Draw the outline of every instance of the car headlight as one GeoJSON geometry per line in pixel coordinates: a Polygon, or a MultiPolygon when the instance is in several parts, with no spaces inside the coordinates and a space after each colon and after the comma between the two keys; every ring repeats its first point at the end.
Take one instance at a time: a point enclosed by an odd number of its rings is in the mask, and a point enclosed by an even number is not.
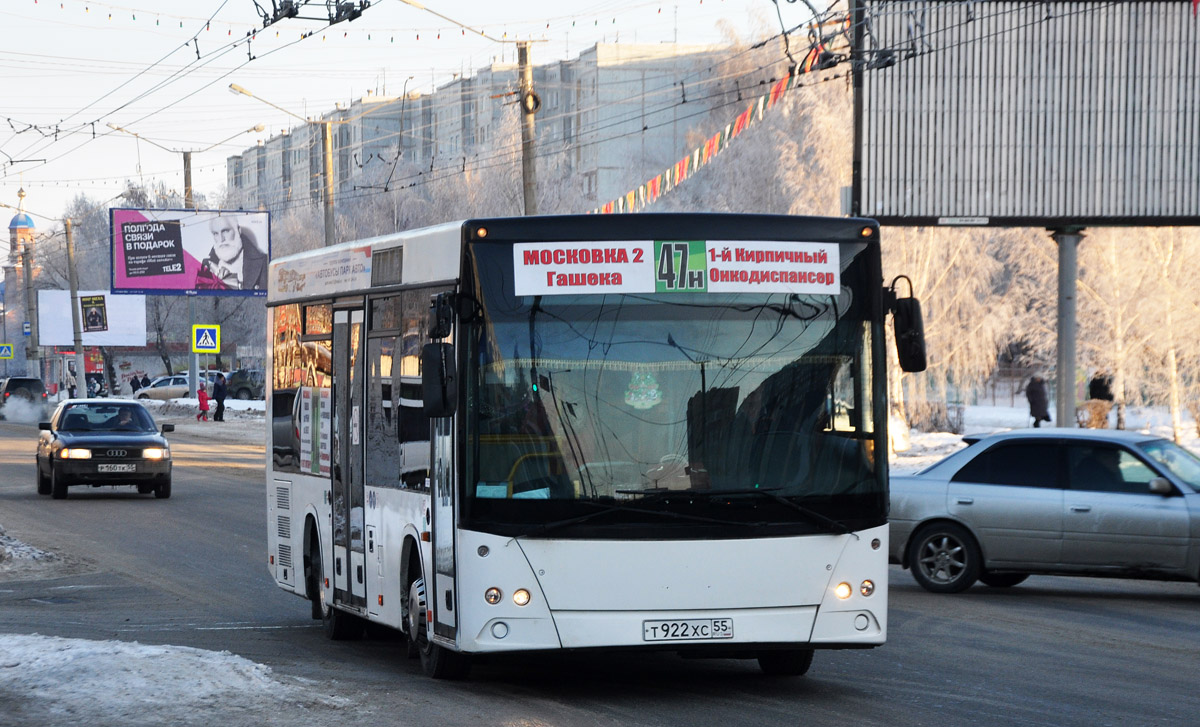
{"type": "Polygon", "coordinates": [[[146,459],[156,460],[169,459],[170,457],[169,449],[165,448],[156,448],[152,447],[143,449],[143,457],[146,459]]]}
{"type": "Polygon", "coordinates": [[[92,457],[92,453],[90,449],[69,448],[65,448],[59,451],[59,459],[89,459],[92,457]]]}

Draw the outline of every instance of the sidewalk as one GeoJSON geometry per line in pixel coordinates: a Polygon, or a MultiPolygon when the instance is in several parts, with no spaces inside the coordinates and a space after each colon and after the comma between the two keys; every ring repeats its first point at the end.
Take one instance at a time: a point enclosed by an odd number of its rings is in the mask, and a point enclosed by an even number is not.
{"type": "Polygon", "coordinates": [[[198,401],[194,399],[175,399],[166,401],[141,400],[158,425],[170,423],[175,425],[177,433],[217,440],[265,447],[266,433],[265,402],[261,400],[226,400],[225,422],[212,422],[215,404],[211,404],[208,422],[196,421],[196,415],[199,411],[198,401]]]}

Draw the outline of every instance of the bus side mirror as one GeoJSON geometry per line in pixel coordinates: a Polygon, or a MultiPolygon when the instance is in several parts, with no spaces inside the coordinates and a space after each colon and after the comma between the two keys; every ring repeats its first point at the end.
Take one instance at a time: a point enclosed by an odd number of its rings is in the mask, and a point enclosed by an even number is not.
{"type": "Polygon", "coordinates": [[[906,372],[921,372],[927,369],[927,359],[923,321],[919,300],[911,295],[911,281],[909,280],[910,290],[910,298],[897,298],[895,288],[896,282],[901,278],[908,280],[907,276],[898,276],[886,292],[890,309],[893,314],[893,321],[898,357],[901,369],[906,372]]]}
{"type": "Polygon", "coordinates": [[[457,407],[458,385],[453,345],[445,343],[428,343],[423,346],[421,358],[423,388],[422,393],[424,414],[431,418],[443,418],[453,415],[457,407]]]}
{"type": "Polygon", "coordinates": [[[443,339],[450,335],[453,327],[454,309],[451,293],[440,293],[432,298],[428,326],[428,338],[433,339],[443,339]]]}

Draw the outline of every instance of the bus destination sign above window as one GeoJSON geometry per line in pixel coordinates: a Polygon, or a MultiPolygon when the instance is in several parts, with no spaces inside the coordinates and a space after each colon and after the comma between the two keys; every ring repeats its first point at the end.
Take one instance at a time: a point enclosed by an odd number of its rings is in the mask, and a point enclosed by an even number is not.
{"type": "Polygon", "coordinates": [[[562,295],[567,294],[712,292],[717,293],[744,292],[816,294],[836,294],[840,288],[839,248],[836,243],[733,241],[658,241],[637,241],[521,243],[513,245],[515,294],[520,295],[562,295]]]}

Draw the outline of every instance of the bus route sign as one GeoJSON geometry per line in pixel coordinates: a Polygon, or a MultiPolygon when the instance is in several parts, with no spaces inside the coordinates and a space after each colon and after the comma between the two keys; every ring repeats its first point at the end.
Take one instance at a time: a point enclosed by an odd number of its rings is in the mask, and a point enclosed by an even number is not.
{"type": "Polygon", "coordinates": [[[776,241],[664,240],[610,240],[601,242],[563,242],[519,243],[513,245],[514,289],[517,295],[548,295],[630,293],[765,293],[836,294],[840,291],[840,249],[836,243],[776,241]]]}

